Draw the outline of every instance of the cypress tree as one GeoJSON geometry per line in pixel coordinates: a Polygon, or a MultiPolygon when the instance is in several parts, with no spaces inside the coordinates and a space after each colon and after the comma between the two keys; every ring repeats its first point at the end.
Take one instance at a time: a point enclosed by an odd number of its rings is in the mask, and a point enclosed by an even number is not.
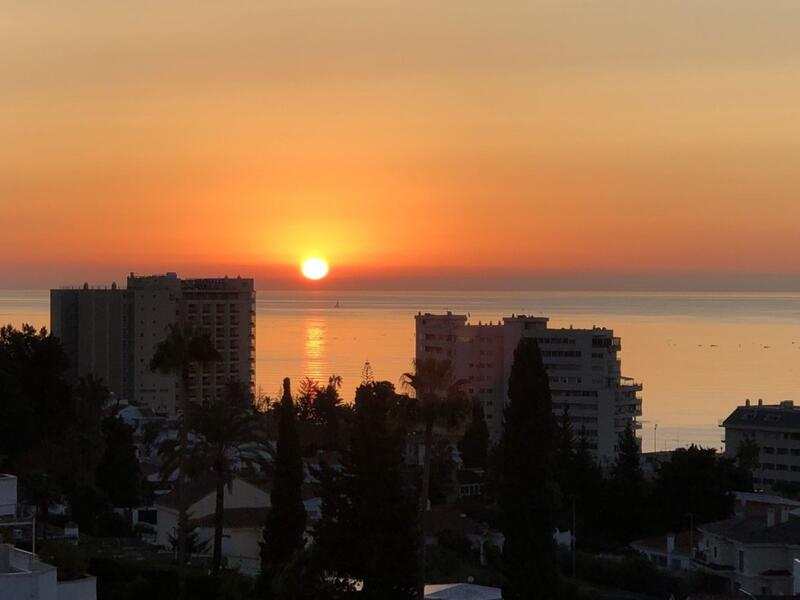
{"type": "Polygon", "coordinates": [[[499,504],[501,515],[501,524],[505,539],[502,558],[505,580],[503,584],[503,598],[507,600],[549,599],[558,597],[560,587],[554,537],[555,507],[553,474],[557,440],[557,425],[553,416],[549,381],[536,340],[523,338],[515,350],[508,386],[509,401],[505,409],[503,434],[498,449],[499,504]]]}
{"type": "Polygon", "coordinates": [[[275,476],[271,497],[271,508],[266,519],[261,547],[262,576],[272,578],[282,568],[289,564],[298,551],[303,550],[306,515],[301,492],[304,475],[296,423],[296,413],[290,390],[290,381],[286,377],[283,381],[283,394],[279,407],[278,439],[275,461],[275,476]]]}

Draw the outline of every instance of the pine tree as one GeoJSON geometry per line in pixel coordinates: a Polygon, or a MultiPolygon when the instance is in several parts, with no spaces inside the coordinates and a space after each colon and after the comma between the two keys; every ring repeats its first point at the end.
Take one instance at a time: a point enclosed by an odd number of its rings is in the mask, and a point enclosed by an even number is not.
{"type": "Polygon", "coordinates": [[[557,425],[553,416],[549,381],[536,340],[523,337],[515,351],[508,386],[509,402],[505,409],[503,434],[498,449],[499,504],[502,528],[505,538],[502,557],[505,580],[503,587],[503,599],[549,599],[559,597],[559,580],[555,544],[553,539],[555,508],[553,473],[557,439],[557,425]]]}
{"type": "Polygon", "coordinates": [[[261,547],[262,576],[271,578],[291,561],[297,552],[303,549],[306,515],[302,498],[302,486],[304,475],[297,430],[295,409],[290,390],[290,380],[286,377],[283,382],[283,394],[279,407],[278,439],[275,460],[275,478],[271,495],[271,507],[266,520],[261,547]]]}
{"type": "Polygon", "coordinates": [[[462,461],[465,468],[474,469],[482,469],[486,468],[488,455],[490,438],[485,418],[483,407],[481,402],[477,401],[473,403],[471,420],[463,436],[459,442],[458,446],[462,461]]]}

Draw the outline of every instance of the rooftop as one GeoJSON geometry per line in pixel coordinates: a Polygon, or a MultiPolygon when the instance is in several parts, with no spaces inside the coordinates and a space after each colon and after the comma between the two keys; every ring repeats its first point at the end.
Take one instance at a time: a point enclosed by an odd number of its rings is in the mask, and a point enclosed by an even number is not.
{"type": "Polygon", "coordinates": [[[772,428],[784,430],[789,429],[795,429],[800,430],[800,407],[796,407],[793,402],[788,400],[774,405],[766,405],[760,404],[753,406],[748,404],[736,408],[722,423],[722,427],[772,428]]]}
{"type": "Polygon", "coordinates": [[[774,544],[800,546],[800,518],[791,518],[785,522],[768,527],[766,518],[762,515],[750,515],[710,523],[699,526],[699,530],[726,538],[744,544],[763,544],[767,543],[774,544]]]}

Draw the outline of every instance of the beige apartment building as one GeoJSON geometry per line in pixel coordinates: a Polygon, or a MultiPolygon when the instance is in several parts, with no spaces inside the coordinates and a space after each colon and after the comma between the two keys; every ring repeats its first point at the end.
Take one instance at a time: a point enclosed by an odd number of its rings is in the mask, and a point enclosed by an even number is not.
{"type": "Polygon", "coordinates": [[[92,289],[86,284],[83,288],[51,290],[51,329],[61,339],[71,364],[70,376],[73,380],[90,373],[102,379],[116,396],[169,417],[175,416],[181,390],[177,376],[151,372],[150,362],[157,345],[166,335],[170,325],[192,323],[208,332],[221,356],[221,361],[190,371],[189,396],[194,400],[212,399],[223,393],[225,384],[230,380],[245,382],[253,392],[255,384],[255,294],[253,280],[243,278],[181,279],[174,273],[141,277],[131,273],[127,280],[127,288],[92,289]]]}
{"type": "Polygon", "coordinates": [[[416,314],[416,358],[433,357],[452,360],[455,378],[468,381],[465,387],[469,395],[482,403],[491,437],[496,443],[502,434],[503,411],[507,397],[507,385],[514,351],[522,337],[531,337],[537,339],[549,377],[554,413],[561,415],[567,405],[574,431],[585,436],[592,451],[601,462],[611,462],[616,455],[618,437],[629,423],[638,428],[636,420],[642,411],[641,384],[622,376],[620,359],[621,341],[611,330],[603,328],[581,329],[558,329],[548,327],[548,318],[513,314],[494,323],[469,323],[466,315],[449,313],[443,314],[416,314]]]}

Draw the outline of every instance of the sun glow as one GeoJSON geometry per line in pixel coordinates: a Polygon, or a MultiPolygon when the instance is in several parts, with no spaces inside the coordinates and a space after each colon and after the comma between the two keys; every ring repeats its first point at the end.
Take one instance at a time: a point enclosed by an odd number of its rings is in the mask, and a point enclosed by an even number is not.
{"type": "Polygon", "coordinates": [[[305,277],[312,280],[318,280],[323,278],[328,274],[329,268],[328,263],[323,259],[315,257],[313,258],[309,258],[304,261],[302,265],[302,272],[305,277]]]}

